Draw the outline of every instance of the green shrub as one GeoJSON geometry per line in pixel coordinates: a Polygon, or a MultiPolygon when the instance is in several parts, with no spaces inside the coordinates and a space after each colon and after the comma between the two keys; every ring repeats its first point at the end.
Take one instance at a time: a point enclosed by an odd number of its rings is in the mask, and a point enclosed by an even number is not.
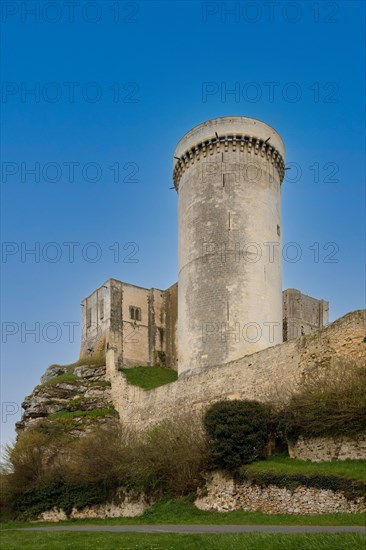
{"type": "Polygon", "coordinates": [[[204,418],[204,424],[210,443],[212,466],[215,468],[232,469],[244,464],[250,463],[264,457],[269,438],[270,422],[270,416],[268,407],[255,401],[246,401],[235,400],[219,402],[210,407],[207,411],[204,418]]]}

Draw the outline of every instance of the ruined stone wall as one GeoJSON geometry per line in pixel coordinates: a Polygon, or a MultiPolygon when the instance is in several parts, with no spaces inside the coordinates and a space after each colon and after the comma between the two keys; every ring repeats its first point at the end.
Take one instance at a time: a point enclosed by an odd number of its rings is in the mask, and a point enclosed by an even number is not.
{"type": "Polygon", "coordinates": [[[113,353],[107,353],[107,371],[112,384],[112,397],[114,405],[118,411],[122,422],[133,425],[142,430],[148,426],[185,411],[201,411],[210,404],[223,399],[253,399],[261,401],[280,399],[286,399],[294,388],[298,387],[304,374],[307,370],[323,365],[325,361],[346,358],[365,365],[366,357],[366,344],[363,340],[365,335],[365,311],[357,311],[344,316],[315,335],[310,335],[274,346],[224,365],[191,370],[182,374],[177,381],[149,391],[127,384],[125,377],[116,370],[113,353]]]}
{"type": "Polygon", "coordinates": [[[305,334],[311,334],[326,326],[329,321],[329,302],[323,300],[319,300],[301,293],[298,289],[288,289],[283,292],[283,339],[286,341],[299,337],[305,334]]]}
{"type": "Polygon", "coordinates": [[[81,302],[82,328],[82,336],[80,354],[82,356],[94,353],[99,343],[103,337],[108,335],[111,327],[111,316],[113,315],[111,311],[111,286],[105,283],[81,302]]]}
{"type": "MultiPolygon", "coordinates": [[[[104,336],[106,349],[113,349],[117,367],[131,367],[141,365],[165,364],[165,357],[168,340],[167,331],[167,311],[166,292],[159,289],[148,289],[113,279],[109,280],[82,302],[82,313],[83,331],[80,356],[94,353],[99,343],[104,336]],[[138,311],[138,317],[131,315],[131,307],[138,311]]],[[[175,337],[176,316],[170,314],[170,333],[175,337]]],[[[175,347],[170,343],[171,356],[176,353],[175,347]]],[[[174,313],[174,304],[171,304],[172,309],[174,313]]]]}

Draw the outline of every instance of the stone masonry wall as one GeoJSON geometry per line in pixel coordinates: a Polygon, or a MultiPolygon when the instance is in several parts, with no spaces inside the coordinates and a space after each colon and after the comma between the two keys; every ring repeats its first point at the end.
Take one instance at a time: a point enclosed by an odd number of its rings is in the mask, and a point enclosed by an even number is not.
{"type": "Polygon", "coordinates": [[[288,444],[289,453],[289,457],[301,460],[309,460],[315,462],[352,459],[353,460],[366,459],[366,433],[353,437],[339,437],[335,438],[325,437],[321,437],[305,439],[301,437],[293,444],[288,444]]]}
{"type": "Polygon", "coordinates": [[[178,192],[178,280],[178,369],[179,375],[188,370],[204,368],[237,360],[244,355],[262,350],[273,344],[282,343],[282,283],[280,194],[284,170],[284,145],[276,131],[261,121],[239,116],[217,118],[198,125],[187,133],[178,144],[174,153],[174,184],[178,192]],[[270,254],[267,246],[268,242],[272,245],[270,254]]]}
{"type": "MultiPolygon", "coordinates": [[[[103,338],[108,348],[113,348],[118,356],[119,367],[160,364],[178,370],[177,330],[178,318],[178,282],[166,290],[148,289],[113,279],[110,279],[81,302],[82,320],[82,338],[80,354],[81,357],[94,353],[103,338]],[[130,306],[140,308],[141,320],[132,320],[130,314],[130,306]]],[[[326,302],[303,295],[296,289],[283,290],[284,313],[283,320],[284,340],[294,339],[297,335],[311,333],[327,324],[323,314],[326,302]],[[301,330],[293,329],[301,325],[301,330]]],[[[253,352],[257,344],[248,342],[248,346],[253,345],[253,352]]]]}
{"type": "Polygon", "coordinates": [[[342,492],[300,486],[292,490],[278,487],[274,485],[262,486],[248,482],[238,483],[234,481],[232,477],[219,472],[214,472],[208,480],[205,487],[199,494],[195,504],[199,509],[209,511],[226,512],[240,509],[250,512],[258,511],[269,514],[305,514],[342,513],[354,513],[366,511],[365,501],[360,498],[353,500],[348,500],[342,492]]]}
{"type": "Polygon", "coordinates": [[[329,321],[329,302],[323,300],[319,300],[301,293],[298,289],[288,289],[283,291],[283,337],[284,341],[290,340],[301,336],[305,334],[311,334],[328,325],[329,321]]]}
{"type": "Polygon", "coordinates": [[[310,369],[318,368],[329,362],[343,359],[352,360],[360,364],[366,364],[366,344],[363,340],[365,335],[365,311],[359,310],[344,316],[315,335],[310,335],[274,346],[224,365],[191,370],[182,374],[177,381],[149,391],[128,384],[124,376],[117,371],[112,350],[107,351],[107,372],[112,384],[112,399],[115,407],[118,411],[122,422],[133,425],[141,430],[176,414],[193,411],[201,411],[209,405],[219,400],[228,399],[253,399],[261,401],[278,399],[285,400],[293,389],[301,383],[302,376],[310,369]]]}

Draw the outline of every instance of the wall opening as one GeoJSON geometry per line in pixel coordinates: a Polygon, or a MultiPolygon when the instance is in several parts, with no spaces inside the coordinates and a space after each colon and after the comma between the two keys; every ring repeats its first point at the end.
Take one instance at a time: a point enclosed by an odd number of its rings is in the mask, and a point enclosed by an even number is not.
{"type": "Polygon", "coordinates": [[[130,315],[130,319],[134,320],[135,321],[141,321],[141,308],[133,306],[129,306],[130,315]]]}

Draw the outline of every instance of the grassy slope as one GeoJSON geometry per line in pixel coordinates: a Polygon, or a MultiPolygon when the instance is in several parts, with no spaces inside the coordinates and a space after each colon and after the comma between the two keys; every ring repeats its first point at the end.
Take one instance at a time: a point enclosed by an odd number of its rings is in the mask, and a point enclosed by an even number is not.
{"type": "Polygon", "coordinates": [[[366,481],[366,460],[352,460],[325,462],[319,463],[297,460],[286,457],[279,456],[275,456],[266,460],[253,463],[245,469],[255,472],[271,472],[289,474],[305,474],[328,475],[332,475],[355,480],[366,481]]]}
{"type": "Polygon", "coordinates": [[[2,546],[8,550],[18,550],[23,547],[32,550],[63,550],[68,547],[74,550],[96,549],[111,550],[123,550],[150,549],[169,550],[173,549],[196,550],[206,549],[213,550],[231,549],[252,550],[311,550],[322,549],[343,550],[347,548],[354,550],[364,550],[365,536],[356,534],[318,534],[288,535],[250,534],[207,535],[197,534],[113,533],[91,532],[87,533],[75,532],[40,533],[40,532],[9,531],[2,534],[2,546]]]}
{"type": "Polygon", "coordinates": [[[146,390],[150,390],[163,385],[173,382],[177,379],[177,372],[171,369],[155,366],[144,367],[144,366],[137,367],[126,369],[121,369],[121,371],[126,377],[129,384],[141,387],[146,390]]]}

